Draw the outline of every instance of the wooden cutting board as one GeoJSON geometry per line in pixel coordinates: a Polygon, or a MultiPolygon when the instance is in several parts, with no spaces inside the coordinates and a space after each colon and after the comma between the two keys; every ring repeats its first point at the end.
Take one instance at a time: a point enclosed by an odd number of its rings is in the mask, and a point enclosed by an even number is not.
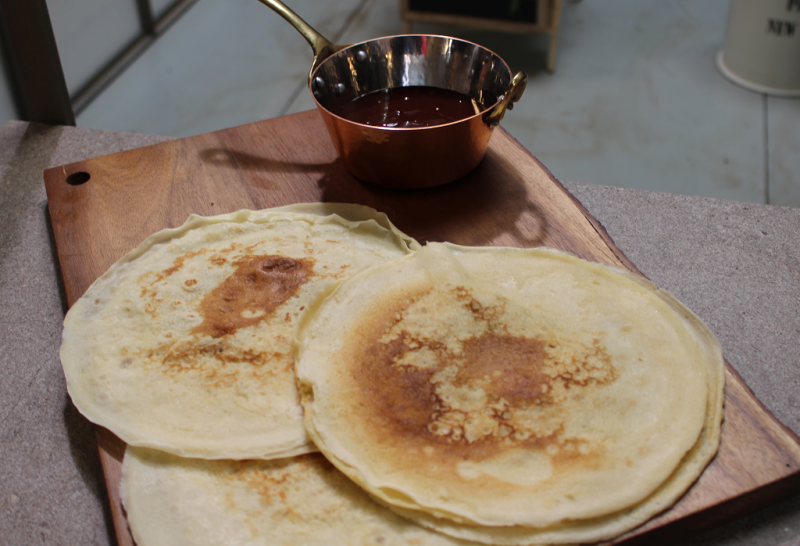
{"type": "MultiPolygon", "coordinates": [[[[318,112],[310,111],[79,162],[45,171],[44,175],[59,261],[69,305],[73,304],[108,267],[155,231],[180,226],[190,214],[215,215],[246,208],[258,209],[300,202],[349,202],[367,205],[386,213],[397,227],[420,241],[447,241],[465,245],[548,246],[574,253],[585,259],[620,266],[641,274],[616,246],[603,228],[529,152],[500,127],[495,131],[485,159],[475,171],[463,179],[439,188],[404,192],[365,185],[346,172],[337,157],[318,112]]],[[[767,412],[735,371],[727,364],[725,413],[720,452],[698,481],[673,508],[613,543],[665,544],[762,507],[800,489],[800,439],[767,412]]],[[[125,444],[110,432],[98,426],[98,442],[120,546],[133,545],[120,502],[119,479],[125,444]]]]}

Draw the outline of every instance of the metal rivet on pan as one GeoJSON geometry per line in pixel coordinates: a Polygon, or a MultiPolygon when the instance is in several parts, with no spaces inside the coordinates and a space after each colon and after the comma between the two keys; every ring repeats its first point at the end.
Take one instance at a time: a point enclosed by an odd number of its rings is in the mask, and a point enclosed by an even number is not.
{"type": "Polygon", "coordinates": [[[356,54],[355,56],[357,61],[362,62],[363,62],[367,59],[367,55],[366,51],[362,50],[359,50],[356,54]]]}
{"type": "Polygon", "coordinates": [[[336,95],[342,95],[345,91],[345,85],[342,83],[337,83],[335,87],[335,91],[336,95]]]}
{"type": "Polygon", "coordinates": [[[319,76],[318,76],[314,78],[313,82],[315,87],[317,88],[321,88],[323,87],[325,83],[323,79],[319,76]]]}

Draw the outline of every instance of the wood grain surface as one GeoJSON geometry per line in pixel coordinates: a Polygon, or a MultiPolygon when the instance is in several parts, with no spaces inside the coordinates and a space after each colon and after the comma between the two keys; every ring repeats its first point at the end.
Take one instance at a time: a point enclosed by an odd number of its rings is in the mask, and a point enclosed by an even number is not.
{"type": "MultiPolygon", "coordinates": [[[[460,180],[439,188],[411,191],[390,190],[364,184],[346,172],[337,157],[317,111],[310,111],[79,162],[45,171],[44,175],[60,267],[70,306],[111,265],[155,231],[180,226],[190,214],[215,215],[246,208],[257,209],[301,202],[346,202],[367,205],[386,213],[396,226],[421,242],[446,241],[466,245],[547,246],[567,251],[589,260],[620,266],[641,274],[616,246],[602,227],[529,152],[500,127],[495,131],[485,159],[474,172],[460,180]]],[[[720,452],[698,481],[673,508],[612,543],[616,544],[665,544],[759,508],[800,489],[800,440],[770,415],[730,366],[726,364],[726,404],[720,452]]],[[[119,476],[125,445],[109,431],[98,427],[98,441],[120,546],[133,545],[119,497],[119,476]]]]}

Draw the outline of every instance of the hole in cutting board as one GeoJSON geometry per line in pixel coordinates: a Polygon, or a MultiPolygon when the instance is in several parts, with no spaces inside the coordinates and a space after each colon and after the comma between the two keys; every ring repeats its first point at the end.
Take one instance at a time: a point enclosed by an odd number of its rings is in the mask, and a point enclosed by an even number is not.
{"type": "Polygon", "coordinates": [[[89,173],[81,171],[82,172],[76,172],[71,174],[67,176],[66,180],[68,184],[75,186],[83,184],[88,181],[90,177],[89,173]]]}

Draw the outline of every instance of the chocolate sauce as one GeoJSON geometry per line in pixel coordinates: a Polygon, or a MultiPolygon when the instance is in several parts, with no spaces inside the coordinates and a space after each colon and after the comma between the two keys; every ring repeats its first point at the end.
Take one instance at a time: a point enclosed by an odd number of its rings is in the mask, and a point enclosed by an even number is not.
{"type": "Polygon", "coordinates": [[[341,107],[336,114],[350,121],[366,125],[405,128],[434,126],[461,120],[476,114],[470,96],[454,91],[440,88],[423,86],[411,86],[385,89],[374,91],[357,98],[341,107]]]}

